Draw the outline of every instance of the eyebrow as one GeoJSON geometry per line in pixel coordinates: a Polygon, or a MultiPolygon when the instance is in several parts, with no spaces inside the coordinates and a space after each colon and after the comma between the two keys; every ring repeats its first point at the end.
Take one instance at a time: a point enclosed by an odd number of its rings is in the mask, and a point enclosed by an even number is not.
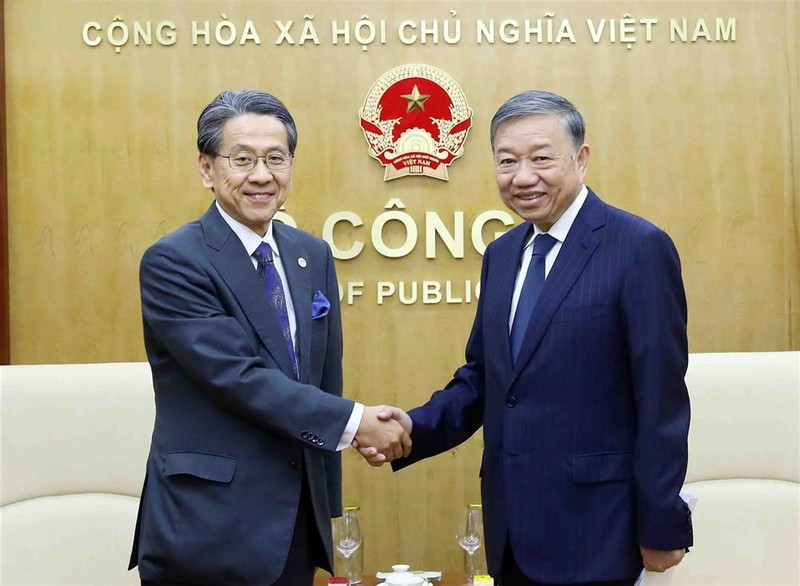
{"type": "Polygon", "coordinates": [[[495,154],[517,154],[520,152],[538,152],[547,149],[553,149],[554,145],[550,142],[543,142],[536,144],[532,145],[532,148],[528,148],[528,145],[527,145],[518,151],[513,148],[509,146],[502,146],[495,149],[495,154]]]}
{"type": "MultiPolygon", "coordinates": [[[[251,146],[242,144],[240,143],[236,143],[229,148],[227,152],[233,152],[238,150],[252,152],[250,153],[255,153],[256,149],[252,148],[251,146]]],[[[271,154],[277,152],[282,154],[289,155],[289,150],[281,146],[276,146],[271,148],[266,151],[267,154],[271,154]]]]}

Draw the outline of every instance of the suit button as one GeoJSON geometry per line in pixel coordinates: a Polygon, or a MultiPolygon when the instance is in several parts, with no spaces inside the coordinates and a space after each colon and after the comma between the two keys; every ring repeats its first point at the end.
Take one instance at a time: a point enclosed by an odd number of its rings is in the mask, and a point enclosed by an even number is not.
{"type": "Polygon", "coordinates": [[[309,433],[308,431],[303,431],[301,434],[301,438],[305,440],[306,439],[308,439],[310,434],[309,433]]]}
{"type": "Polygon", "coordinates": [[[517,398],[514,396],[508,396],[506,399],[506,403],[507,407],[512,408],[516,406],[518,402],[517,398]]]}
{"type": "Polygon", "coordinates": [[[321,438],[318,439],[318,444],[319,446],[323,446],[325,443],[325,441],[321,438]]]}
{"type": "Polygon", "coordinates": [[[290,464],[291,468],[295,470],[299,469],[299,464],[296,460],[292,460],[290,464]]]}

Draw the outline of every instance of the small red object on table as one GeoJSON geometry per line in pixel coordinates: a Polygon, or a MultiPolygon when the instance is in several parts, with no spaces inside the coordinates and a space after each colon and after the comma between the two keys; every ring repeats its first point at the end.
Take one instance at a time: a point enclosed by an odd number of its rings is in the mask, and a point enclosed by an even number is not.
{"type": "Polygon", "coordinates": [[[345,577],[331,577],[328,581],[328,586],[342,585],[347,586],[349,585],[349,580],[345,577]]]}

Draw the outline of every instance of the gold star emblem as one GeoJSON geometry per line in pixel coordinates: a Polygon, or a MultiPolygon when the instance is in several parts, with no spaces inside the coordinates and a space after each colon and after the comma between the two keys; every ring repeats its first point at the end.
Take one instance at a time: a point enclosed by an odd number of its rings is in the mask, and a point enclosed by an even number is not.
{"type": "Polygon", "coordinates": [[[407,101],[407,113],[416,108],[423,112],[424,112],[424,102],[431,96],[420,94],[420,93],[416,84],[415,84],[410,94],[401,95],[401,97],[407,101]]]}

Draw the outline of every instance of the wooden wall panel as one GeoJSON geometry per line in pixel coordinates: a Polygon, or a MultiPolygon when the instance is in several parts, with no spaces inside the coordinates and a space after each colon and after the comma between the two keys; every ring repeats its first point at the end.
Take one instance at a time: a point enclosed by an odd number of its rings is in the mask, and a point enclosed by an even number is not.
{"type": "MultiPolygon", "coordinates": [[[[364,297],[344,309],[346,394],[368,403],[418,404],[443,385],[461,361],[476,303],[400,305],[396,300],[375,304],[375,281],[478,281],[481,257],[468,243],[464,259],[426,259],[423,241],[406,258],[387,260],[368,243],[369,226],[390,198],[400,198],[422,231],[426,210],[447,217],[464,210],[468,226],[481,211],[502,208],[496,192],[488,142],[489,119],[502,101],[524,88],[543,87],[564,94],[580,107],[587,119],[592,150],[588,182],[606,201],[651,219],[671,233],[681,254],[690,314],[691,351],[800,350],[799,172],[798,9],[794,2],[615,3],[591,2],[557,3],[555,20],[573,22],[577,43],[475,44],[476,20],[542,18],[554,5],[540,2],[458,3],[456,17],[450,17],[451,2],[226,2],[225,14],[240,26],[251,18],[263,36],[261,46],[191,46],[191,21],[220,22],[220,5],[206,2],[74,2],[9,0],[6,4],[11,360],[17,363],[78,362],[143,360],[137,281],[138,262],[144,249],[160,236],[201,214],[212,199],[199,183],[194,145],[196,116],[205,104],[222,89],[255,87],[271,91],[286,102],[299,124],[299,148],[287,210],[305,230],[318,234],[331,212],[356,211],[366,223],[352,234],[368,242],[358,259],[337,262],[340,282],[365,281],[364,297]],[[440,67],[458,81],[475,113],[464,155],[450,167],[450,182],[416,177],[384,183],[382,167],[369,157],[357,116],[367,92],[381,74],[401,64],[416,62],[440,67]],[[95,20],[107,27],[118,14],[125,22],[173,20],[180,36],[174,47],[126,45],[118,55],[106,42],[93,49],[80,40],[83,24],[95,20]],[[635,8],[634,18],[659,18],[651,44],[638,40],[631,49],[607,39],[593,44],[585,20],[618,19],[635,8]],[[714,19],[737,18],[737,41],[669,43],[669,18],[714,19]],[[396,27],[404,19],[444,22],[461,19],[464,39],[457,45],[404,45],[397,40],[396,27]],[[331,45],[329,24],[334,20],[356,22],[366,13],[372,21],[391,22],[386,46],[331,45]],[[295,39],[306,14],[314,16],[321,45],[275,46],[276,20],[295,20],[295,39]]],[[[362,506],[367,543],[366,567],[371,571],[401,560],[420,567],[454,570],[461,564],[452,522],[456,509],[479,499],[480,436],[460,448],[398,474],[368,468],[354,453],[345,453],[345,500],[362,506]]],[[[394,225],[386,233],[396,239],[402,236],[394,225]]]]}
{"type": "Polygon", "coordinates": [[[10,364],[10,332],[9,309],[8,239],[8,226],[6,148],[5,67],[5,48],[4,31],[5,11],[4,0],[0,0],[0,364],[10,364]]]}

